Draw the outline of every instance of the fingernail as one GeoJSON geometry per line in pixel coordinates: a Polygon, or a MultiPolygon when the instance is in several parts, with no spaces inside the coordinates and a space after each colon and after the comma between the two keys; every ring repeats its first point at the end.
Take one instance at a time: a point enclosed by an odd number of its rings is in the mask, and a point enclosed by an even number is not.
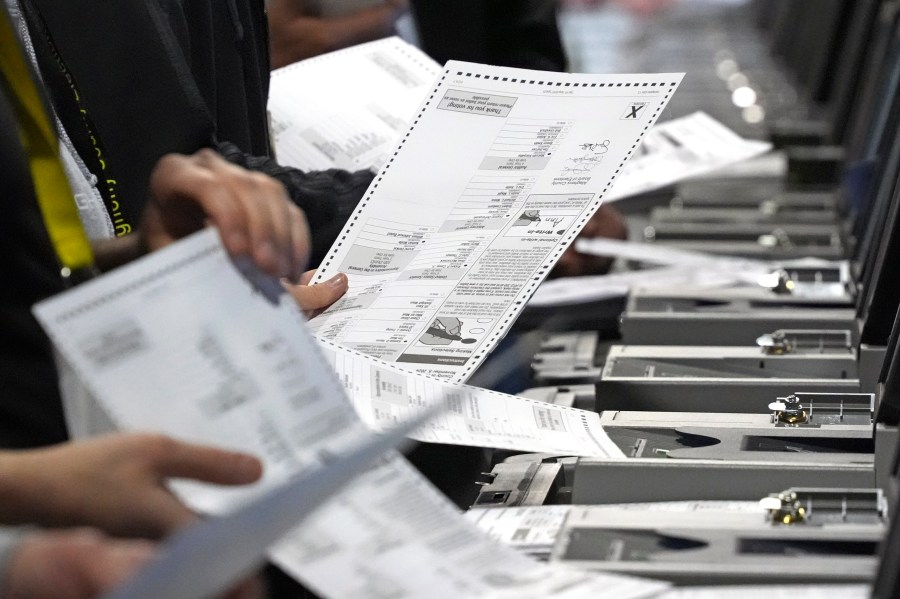
{"type": "Polygon", "coordinates": [[[339,273],[332,277],[325,282],[326,285],[333,288],[341,288],[347,285],[347,276],[343,273],[339,273]]]}

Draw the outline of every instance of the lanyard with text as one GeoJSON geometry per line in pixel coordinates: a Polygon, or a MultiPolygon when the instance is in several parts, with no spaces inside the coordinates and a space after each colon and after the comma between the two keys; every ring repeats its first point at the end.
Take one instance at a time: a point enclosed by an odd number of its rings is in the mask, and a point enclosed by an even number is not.
{"type": "Polygon", "coordinates": [[[12,94],[22,142],[27,150],[34,189],[50,239],[61,265],[64,278],[78,279],[92,272],[94,259],[91,246],[80,220],[69,183],[60,160],[58,140],[19,44],[18,39],[6,10],[0,6],[0,70],[12,94]]]}

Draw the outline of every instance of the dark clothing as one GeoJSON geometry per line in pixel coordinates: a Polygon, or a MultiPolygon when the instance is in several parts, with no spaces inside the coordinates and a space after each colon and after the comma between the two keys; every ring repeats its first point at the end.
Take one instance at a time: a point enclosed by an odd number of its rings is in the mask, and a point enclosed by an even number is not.
{"type": "MultiPolygon", "coordinates": [[[[81,156],[90,157],[98,153],[89,136],[98,140],[104,161],[116,183],[116,199],[130,227],[137,225],[148,194],[149,174],[161,156],[170,152],[190,153],[210,144],[214,128],[210,115],[183,59],[178,61],[179,50],[170,33],[166,36],[164,19],[159,9],[145,0],[123,0],[87,3],[80,0],[24,0],[23,5],[40,67],[54,105],[81,156]],[[71,75],[81,100],[79,105],[63,71],[71,75]],[[79,109],[86,110],[89,124],[82,119],[79,109]]],[[[120,215],[110,212],[114,226],[120,215]]],[[[103,182],[106,177],[102,173],[94,172],[103,182]]],[[[127,228],[116,233],[128,233],[127,228]]]]}
{"type": "Polygon", "coordinates": [[[410,0],[417,25],[421,45],[424,51],[441,64],[451,59],[503,66],[553,71],[566,71],[567,62],[556,19],[556,1],[550,0],[410,0]]]}
{"type": "MultiPolygon", "coordinates": [[[[47,47],[55,45],[72,75],[106,155],[106,159],[119,184],[119,200],[133,220],[138,218],[146,201],[148,176],[159,157],[168,152],[191,153],[203,147],[215,147],[232,162],[272,175],[283,183],[293,201],[306,213],[313,239],[313,266],[323,258],[374,176],[370,171],[349,172],[336,170],[308,173],[282,166],[271,160],[266,111],[269,72],[267,30],[262,0],[117,0],[113,2],[92,2],[88,11],[83,0],[28,0],[33,7],[28,21],[37,46],[42,72],[61,68],[47,47]],[[45,35],[37,36],[41,16],[46,27],[45,35]]],[[[71,102],[71,90],[57,78],[48,80],[55,103],[71,102]]],[[[60,115],[66,129],[84,129],[84,123],[70,111],[60,115]]],[[[82,155],[94,153],[83,137],[73,140],[82,155]]]]}
{"type": "MultiPolygon", "coordinates": [[[[226,101],[232,92],[218,94],[227,74],[203,82],[203,95],[195,84],[176,43],[161,43],[164,21],[152,3],[139,0],[94,3],[90,11],[76,0],[35,0],[26,4],[26,13],[44,78],[60,116],[85,159],[95,157],[88,130],[54,49],[64,55],[64,67],[73,77],[101,144],[129,215],[136,219],[142,209],[150,172],[158,158],[169,151],[191,152],[207,145],[216,145],[212,116],[204,98],[214,102],[221,128],[251,149],[267,144],[266,126],[238,117],[243,112],[264,116],[263,96],[226,101]],[[97,27],[102,22],[120,24],[111,28],[97,27]],[[88,35],[82,27],[98,32],[103,35],[88,35]]],[[[16,135],[16,124],[6,94],[0,103],[0,157],[3,161],[2,194],[5,204],[4,218],[0,220],[0,248],[3,252],[0,292],[0,447],[24,447],[46,445],[68,439],[49,341],[31,314],[31,305],[62,290],[59,270],[34,198],[27,161],[16,135]]],[[[329,171],[311,174],[279,166],[269,158],[253,156],[231,143],[221,142],[221,151],[229,160],[271,174],[284,182],[292,197],[308,214],[318,259],[324,255],[371,180],[370,172],[329,171]]],[[[215,61],[219,55],[209,51],[206,58],[215,61]]],[[[252,69],[263,82],[263,71],[252,69]]],[[[194,43],[197,56],[203,44],[194,43]]],[[[191,7],[210,6],[201,1],[191,7]]]]}
{"type": "Polygon", "coordinates": [[[226,159],[249,169],[265,173],[279,180],[285,187],[294,203],[303,209],[310,224],[313,239],[312,266],[320,263],[374,177],[370,171],[350,172],[336,169],[308,172],[280,165],[271,157],[266,112],[270,71],[268,48],[267,24],[263,0],[155,0],[163,10],[215,124],[215,146],[226,159]]]}
{"type": "Polygon", "coordinates": [[[215,140],[230,142],[245,152],[257,156],[268,156],[270,147],[266,111],[269,82],[268,34],[264,5],[261,0],[155,0],[164,12],[169,28],[180,48],[183,56],[215,125],[215,140]]]}
{"type": "Polygon", "coordinates": [[[280,166],[276,161],[268,157],[250,156],[229,142],[218,143],[218,151],[230,161],[252,170],[263,172],[279,180],[285,187],[294,202],[303,209],[310,224],[313,245],[310,264],[314,266],[320,264],[374,177],[371,171],[360,171],[352,172],[336,169],[324,171],[306,172],[293,168],[280,166]]]}
{"type": "Polygon", "coordinates": [[[64,441],[67,436],[49,341],[31,313],[31,305],[62,290],[58,264],[49,241],[34,194],[27,157],[17,135],[17,126],[9,93],[4,85],[0,85],[0,159],[3,165],[0,188],[4,209],[0,224],[0,308],[0,446],[22,448],[64,441]]]}

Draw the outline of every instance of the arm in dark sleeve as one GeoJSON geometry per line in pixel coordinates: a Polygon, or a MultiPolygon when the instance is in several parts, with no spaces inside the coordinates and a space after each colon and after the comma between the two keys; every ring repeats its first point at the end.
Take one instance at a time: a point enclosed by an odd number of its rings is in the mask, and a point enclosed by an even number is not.
{"type": "Polygon", "coordinates": [[[285,187],[294,203],[305,212],[311,231],[313,247],[310,263],[313,267],[317,266],[327,253],[374,177],[374,173],[367,170],[352,172],[336,169],[323,171],[305,172],[295,168],[281,166],[272,158],[247,155],[230,142],[218,142],[217,150],[229,161],[248,169],[265,173],[280,181],[285,187]]]}

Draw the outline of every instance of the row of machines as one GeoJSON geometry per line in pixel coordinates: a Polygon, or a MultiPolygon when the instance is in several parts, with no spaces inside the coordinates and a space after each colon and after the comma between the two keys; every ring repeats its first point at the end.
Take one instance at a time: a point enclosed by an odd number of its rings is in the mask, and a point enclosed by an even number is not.
{"type": "Polygon", "coordinates": [[[689,70],[683,87],[668,110],[674,118],[701,108],[739,132],[771,140],[776,152],[727,174],[706,177],[621,203],[631,222],[632,241],[766,261],[772,270],[758,281],[717,288],[634,288],[625,300],[608,300],[570,310],[558,331],[545,333],[534,356],[528,397],[598,411],[606,430],[628,459],[590,459],[561,455],[496,453],[472,508],[572,505],[547,557],[581,567],[656,577],[680,584],[871,583],[875,596],[893,596],[896,592],[900,528],[891,517],[898,503],[898,424],[900,420],[900,16],[900,0],[761,0],[737,7],[701,8],[688,2],[645,28],[631,43],[634,70],[689,70]],[[693,509],[625,509],[621,505],[688,501],[693,509]],[[763,512],[729,509],[733,502],[755,502],[763,512]]]}

